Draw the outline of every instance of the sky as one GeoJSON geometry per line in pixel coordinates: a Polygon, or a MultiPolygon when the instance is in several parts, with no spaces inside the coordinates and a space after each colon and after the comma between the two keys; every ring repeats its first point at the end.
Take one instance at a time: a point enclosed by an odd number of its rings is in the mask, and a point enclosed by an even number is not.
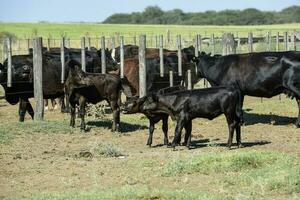
{"type": "Polygon", "coordinates": [[[227,9],[236,9],[255,8],[266,11],[279,11],[284,8],[294,5],[300,6],[300,0],[0,0],[0,21],[5,22],[36,22],[40,21],[57,22],[101,22],[114,13],[122,13],[141,12],[148,6],[158,5],[164,11],[178,8],[186,12],[202,12],[208,10],[215,10],[217,11],[227,9]]]}

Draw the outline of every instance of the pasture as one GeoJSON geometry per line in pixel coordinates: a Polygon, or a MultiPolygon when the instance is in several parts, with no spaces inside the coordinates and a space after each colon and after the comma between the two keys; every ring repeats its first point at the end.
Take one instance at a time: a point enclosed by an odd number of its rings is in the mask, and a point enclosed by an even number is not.
{"type": "Polygon", "coordinates": [[[220,35],[225,32],[231,32],[240,36],[247,37],[248,33],[252,32],[256,35],[262,35],[269,31],[273,33],[294,30],[300,31],[300,24],[265,25],[249,26],[196,26],[162,25],[126,25],[104,24],[91,24],[87,23],[79,24],[70,24],[40,23],[0,23],[0,32],[11,32],[21,39],[28,38],[35,36],[39,36],[45,38],[51,37],[54,38],[59,39],[64,36],[74,39],[78,39],[83,36],[95,37],[104,36],[108,37],[116,34],[131,37],[135,35],[145,34],[148,36],[159,34],[166,34],[168,29],[174,36],[180,34],[184,36],[199,34],[205,36],[209,36],[212,34],[220,35]]]}
{"type": "MultiPolygon", "coordinates": [[[[111,133],[109,129],[111,125],[111,115],[106,115],[96,119],[92,117],[87,118],[89,132],[79,132],[79,120],[75,129],[69,128],[69,115],[61,113],[57,110],[45,111],[45,122],[32,122],[27,115],[26,123],[18,123],[17,106],[8,105],[4,100],[0,100],[0,147],[1,170],[0,183],[0,197],[6,199],[299,199],[300,193],[300,137],[299,130],[294,127],[293,123],[297,114],[296,102],[282,96],[280,101],[278,96],[271,99],[263,99],[247,97],[245,101],[245,119],[246,125],[242,127],[242,141],[245,147],[240,149],[227,150],[225,146],[228,135],[227,126],[223,115],[212,121],[197,119],[193,121],[193,128],[192,149],[188,150],[184,147],[177,147],[176,151],[161,145],[164,141],[160,122],[156,127],[152,148],[146,146],[148,120],[141,115],[121,115],[121,127],[122,133],[111,133]],[[275,125],[270,124],[271,120],[275,120],[275,125]]],[[[174,123],[169,120],[169,138],[172,139],[174,131],[174,123]]]]}

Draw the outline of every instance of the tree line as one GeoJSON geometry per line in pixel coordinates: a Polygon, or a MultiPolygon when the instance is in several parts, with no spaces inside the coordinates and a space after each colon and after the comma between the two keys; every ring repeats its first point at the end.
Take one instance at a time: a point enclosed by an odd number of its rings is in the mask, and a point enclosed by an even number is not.
{"type": "Polygon", "coordinates": [[[103,21],[103,23],[118,24],[166,24],[189,25],[255,25],[272,24],[295,23],[300,23],[300,6],[294,6],[288,7],[278,12],[274,11],[261,11],[257,9],[251,8],[246,9],[242,10],[234,10],[212,11],[201,12],[193,13],[185,13],[180,9],[176,9],[168,11],[163,11],[160,7],[156,6],[150,6],[145,8],[144,12],[133,12],[129,14],[121,13],[113,14],[103,21]]]}

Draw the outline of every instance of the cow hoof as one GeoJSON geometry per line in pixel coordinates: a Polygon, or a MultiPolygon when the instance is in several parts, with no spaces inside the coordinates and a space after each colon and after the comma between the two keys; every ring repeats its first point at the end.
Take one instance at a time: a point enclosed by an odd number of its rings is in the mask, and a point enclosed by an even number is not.
{"type": "Polygon", "coordinates": [[[243,148],[244,146],[242,144],[238,144],[238,148],[243,148]]]}
{"type": "Polygon", "coordinates": [[[227,146],[227,150],[231,150],[231,146],[227,146]]]}

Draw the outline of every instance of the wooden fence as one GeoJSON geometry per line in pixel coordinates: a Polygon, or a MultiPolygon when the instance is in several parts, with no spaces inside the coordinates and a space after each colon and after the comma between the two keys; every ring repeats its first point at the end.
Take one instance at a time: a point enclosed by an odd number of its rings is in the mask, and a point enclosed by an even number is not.
{"type": "MultiPolygon", "coordinates": [[[[42,60],[43,38],[35,38],[32,40],[25,40],[28,49],[26,49],[25,54],[28,54],[29,48],[33,47],[33,50],[34,96],[36,103],[35,116],[35,120],[42,120],[44,112],[42,84],[42,60]]],[[[192,42],[195,48],[195,55],[198,56],[198,52],[205,50],[204,45],[208,45],[209,48],[212,54],[216,54],[216,41],[221,42],[222,50],[222,54],[224,55],[236,53],[239,46],[244,42],[239,38],[235,38],[231,33],[224,33],[221,38],[216,38],[214,34],[212,34],[207,44],[206,39],[197,34],[192,42]]],[[[120,47],[120,77],[124,78],[124,37],[120,36],[119,38],[108,38],[102,37],[98,40],[101,48],[101,65],[102,73],[106,73],[105,48],[108,46],[115,48],[117,46],[116,41],[119,41],[120,47]],[[110,44],[106,45],[108,40],[110,44]]],[[[139,93],[140,97],[147,95],[146,86],[146,58],[145,54],[148,42],[145,35],[141,35],[139,38],[139,93]]],[[[291,50],[296,50],[297,45],[296,44],[299,39],[296,39],[296,33],[289,34],[286,31],[281,37],[278,32],[274,37],[276,51],[279,51],[283,42],[284,51],[291,50]]],[[[160,71],[159,75],[162,77],[169,76],[169,85],[174,86],[174,72],[170,71],[167,76],[164,72],[163,53],[164,45],[168,46],[168,42],[172,41],[168,35],[165,41],[163,35],[156,37],[155,47],[159,48],[160,64],[160,71]]],[[[3,43],[3,49],[2,54],[7,61],[7,86],[12,87],[12,56],[13,54],[12,47],[10,39],[6,39],[3,43]]],[[[61,57],[61,83],[64,83],[65,79],[65,47],[71,47],[71,40],[62,37],[60,41],[61,57]]],[[[86,71],[86,50],[91,49],[91,38],[82,37],[80,40],[81,58],[83,72],[86,71]]],[[[183,46],[182,45],[182,38],[179,34],[176,38],[176,48],[178,52],[178,75],[182,77],[182,64],[181,55],[183,46]]],[[[257,40],[250,32],[247,39],[248,52],[252,52],[255,50],[253,46],[257,40]]],[[[273,40],[269,31],[265,38],[266,50],[271,51],[272,49],[273,40]]],[[[191,73],[190,69],[187,73],[188,81],[187,88],[192,89],[191,73]]],[[[51,49],[51,40],[47,39],[46,44],[47,49],[51,49]]],[[[134,44],[136,44],[136,37],[134,37],[134,44]]]]}

